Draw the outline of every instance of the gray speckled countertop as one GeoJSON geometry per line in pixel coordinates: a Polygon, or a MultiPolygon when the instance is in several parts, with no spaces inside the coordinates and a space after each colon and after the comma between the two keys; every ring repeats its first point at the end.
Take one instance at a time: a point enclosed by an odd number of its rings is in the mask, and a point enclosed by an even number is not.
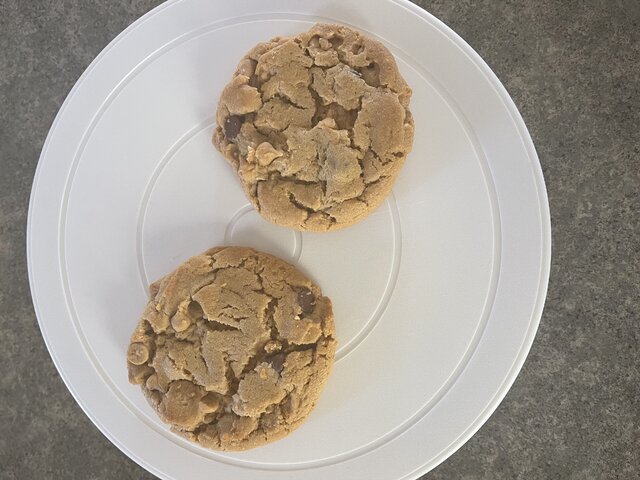
{"type": "MultiPolygon", "coordinates": [[[[551,207],[554,246],[549,293],[540,329],[528,360],[508,396],[484,427],[459,451],[423,479],[640,479],[640,2],[636,0],[458,0],[417,2],[455,29],[489,63],[513,97],[530,130],[544,170],[551,207]]],[[[61,103],[86,66],[109,41],[140,15],[161,2],[152,0],[0,0],[0,289],[0,479],[153,479],[124,455],[93,426],[66,390],[45,348],[31,304],[25,258],[25,229],[31,181],[45,136],[61,103]]]]}

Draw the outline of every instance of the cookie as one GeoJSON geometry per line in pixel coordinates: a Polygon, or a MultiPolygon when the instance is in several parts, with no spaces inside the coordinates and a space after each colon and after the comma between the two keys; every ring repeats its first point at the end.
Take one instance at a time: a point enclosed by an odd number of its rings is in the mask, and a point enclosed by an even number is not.
{"type": "Polygon", "coordinates": [[[265,444],[285,436],[301,424],[313,409],[330,372],[334,359],[336,344],[331,302],[318,287],[294,267],[276,257],[247,248],[235,247],[218,247],[192,258],[150,287],[151,298],[132,336],[126,357],[130,383],[138,384],[162,420],[170,425],[173,431],[208,448],[222,450],[244,450],[265,444]]]}
{"type": "Polygon", "coordinates": [[[379,206],[390,192],[396,177],[412,147],[414,124],[409,108],[411,90],[399,72],[393,56],[382,44],[344,26],[319,24],[307,32],[290,38],[277,37],[250,50],[240,62],[234,75],[221,94],[216,116],[218,125],[213,136],[213,143],[237,172],[246,195],[264,218],[276,224],[301,230],[326,231],[338,229],[355,223],[379,206]]]}

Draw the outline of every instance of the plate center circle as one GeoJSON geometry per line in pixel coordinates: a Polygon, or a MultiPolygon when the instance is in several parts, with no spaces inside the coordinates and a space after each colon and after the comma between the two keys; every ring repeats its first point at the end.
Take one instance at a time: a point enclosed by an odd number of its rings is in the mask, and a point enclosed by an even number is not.
{"type": "Polygon", "coordinates": [[[294,265],[298,262],[302,251],[302,234],[298,231],[279,227],[264,220],[252,206],[248,204],[238,210],[229,221],[225,230],[224,243],[230,245],[246,246],[261,250],[279,257],[294,265]]]}

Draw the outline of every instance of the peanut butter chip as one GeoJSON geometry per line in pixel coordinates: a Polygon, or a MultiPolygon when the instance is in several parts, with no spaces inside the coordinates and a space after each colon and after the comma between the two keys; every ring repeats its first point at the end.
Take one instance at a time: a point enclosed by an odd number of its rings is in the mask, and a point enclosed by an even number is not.
{"type": "Polygon", "coordinates": [[[202,418],[202,413],[199,409],[199,404],[203,394],[202,389],[189,381],[181,380],[170,383],[169,389],[166,395],[162,400],[160,404],[159,411],[164,420],[178,427],[190,430],[196,427],[202,418]]]}
{"type": "Polygon", "coordinates": [[[153,373],[155,374],[153,374],[147,378],[146,383],[146,388],[149,390],[159,390],[160,388],[159,386],[157,374],[153,373]]]}
{"type": "Polygon", "coordinates": [[[201,411],[207,414],[212,413],[218,411],[220,404],[220,400],[218,395],[211,393],[209,393],[201,399],[200,406],[201,411]]]}
{"type": "Polygon", "coordinates": [[[191,320],[185,312],[178,310],[175,315],[171,319],[171,325],[176,332],[181,332],[187,329],[191,324],[191,320]]]}
{"type": "Polygon", "coordinates": [[[129,362],[135,365],[141,365],[147,361],[149,357],[149,352],[148,348],[144,345],[140,343],[131,343],[128,349],[127,357],[129,362]]]}
{"type": "Polygon", "coordinates": [[[273,341],[271,341],[267,342],[264,347],[264,351],[267,353],[272,353],[280,351],[282,349],[282,345],[280,342],[271,340],[273,341]]]}
{"type": "Polygon", "coordinates": [[[263,142],[257,147],[255,151],[255,155],[260,165],[265,166],[271,164],[273,160],[283,155],[283,152],[276,150],[271,144],[267,142],[263,142]]]}

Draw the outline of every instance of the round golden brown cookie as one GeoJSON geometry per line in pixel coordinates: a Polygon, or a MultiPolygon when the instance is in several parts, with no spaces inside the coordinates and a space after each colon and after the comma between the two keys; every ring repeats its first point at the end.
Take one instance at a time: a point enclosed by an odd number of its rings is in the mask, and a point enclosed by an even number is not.
{"type": "Polygon", "coordinates": [[[242,247],[223,247],[212,249],[185,262],[173,272],[151,286],[151,298],[132,336],[127,355],[129,381],[140,386],[162,420],[171,425],[174,431],[208,448],[224,450],[242,450],[258,446],[285,436],[302,423],[314,407],[332,367],[336,344],[331,302],[318,287],[294,267],[273,256],[242,247]]]}
{"type": "Polygon", "coordinates": [[[212,141],[237,172],[247,196],[264,218],[276,224],[301,230],[322,231],[334,230],[357,222],[378,206],[386,198],[403,163],[412,146],[414,125],[408,106],[412,92],[399,72],[392,54],[380,43],[342,25],[317,24],[310,31],[291,38],[278,37],[254,47],[240,62],[232,79],[222,92],[217,111],[217,127],[212,141]]]}

